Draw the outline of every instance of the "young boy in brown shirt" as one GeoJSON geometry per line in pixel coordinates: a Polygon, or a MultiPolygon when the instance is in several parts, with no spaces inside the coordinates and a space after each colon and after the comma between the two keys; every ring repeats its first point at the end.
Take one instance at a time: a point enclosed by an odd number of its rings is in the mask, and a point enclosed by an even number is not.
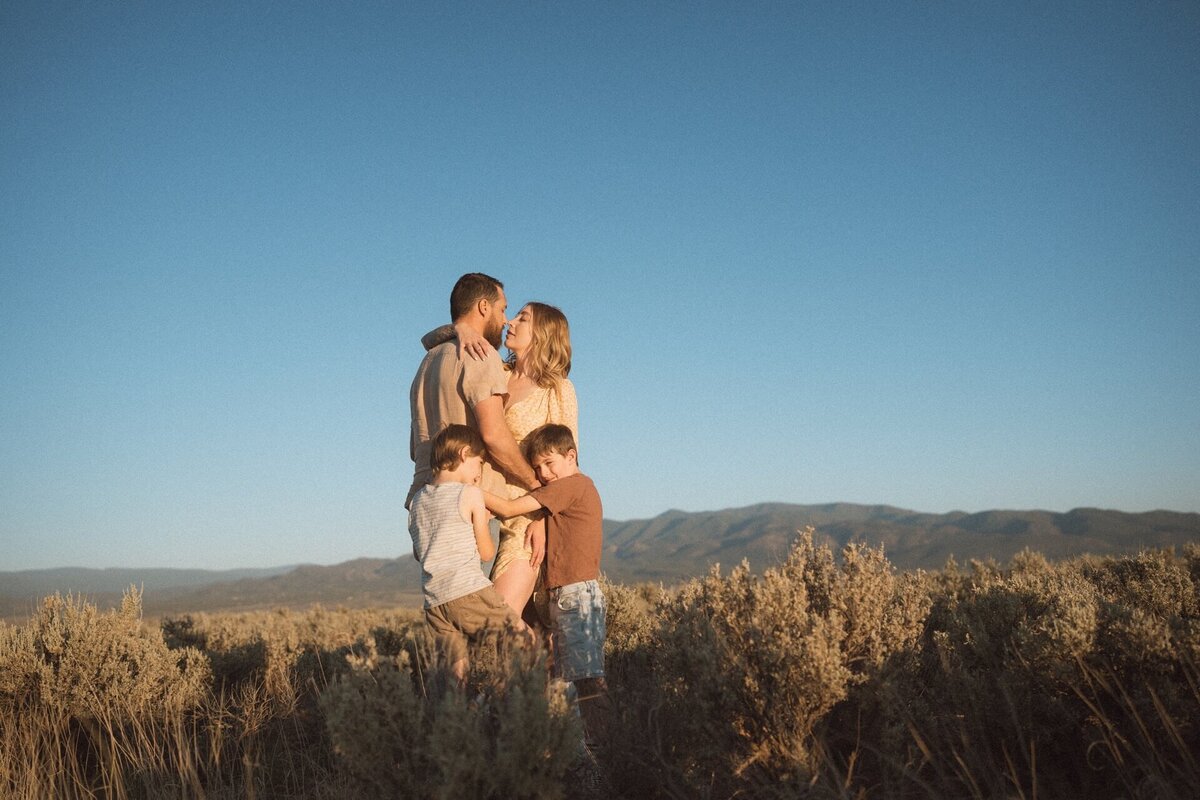
{"type": "Polygon", "coordinates": [[[485,507],[500,518],[546,511],[546,540],[545,581],[549,590],[551,633],[555,672],[564,680],[574,684],[580,700],[580,707],[589,738],[595,738],[607,692],[604,675],[605,599],[598,583],[602,541],[602,508],[599,495],[591,479],[579,472],[577,447],[569,427],[550,423],[530,433],[523,443],[524,454],[543,485],[512,501],[484,491],[485,507]]]}

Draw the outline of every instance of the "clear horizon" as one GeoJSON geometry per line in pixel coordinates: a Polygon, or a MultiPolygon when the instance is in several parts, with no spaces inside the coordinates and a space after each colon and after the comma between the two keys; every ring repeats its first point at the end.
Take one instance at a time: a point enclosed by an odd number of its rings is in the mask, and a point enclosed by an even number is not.
{"type": "Polygon", "coordinates": [[[582,470],[594,477],[611,520],[775,502],[883,504],[924,512],[1093,508],[1200,513],[1200,58],[1200,7],[917,3],[661,7],[630,3],[485,6],[474,3],[175,7],[48,6],[16,1],[0,8],[0,347],[0,571],[77,566],[255,568],[404,554],[410,546],[402,504],[410,472],[407,395],[423,332],[446,321],[448,290],[461,272],[481,270],[505,282],[513,314],[528,299],[559,305],[571,322],[582,470]]]}
{"type": "MultiPolygon", "coordinates": [[[[390,555],[365,553],[328,562],[299,561],[254,565],[237,565],[214,568],[184,565],[113,564],[95,565],[65,564],[24,569],[5,569],[0,572],[22,572],[53,571],[65,569],[122,570],[168,570],[235,571],[292,569],[303,566],[331,566],[359,559],[387,559],[412,557],[411,550],[390,555]]],[[[762,505],[780,504],[813,506],[852,505],[894,507],[889,504],[810,503],[802,504],[792,504],[781,501],[764,501],[741,507],[684,511],[680,509],[667,509],[653,516],[627,519],[613,519],[606,516],[605,521],[621,524],[652,519],[670,513],[702,514],[707,513],[717,513],[762,505]]],[[[917,509],[899,509],[919,514],[947,515],[957,513],[976,514],[993,512],[1042,513],[1058,514],[1087,509],[1092,507],[1080,507],[1059,512],[1042,509],[981,509],[973,511],[954,509],[944,512],[930,512],[917,509]]],[[[1139,512],[1130,512],[1119,509],[1097,509],[1104,511],[1133,514],[1167,513],[1196,514],[1200,512],[1182,512],[1171,509],[1151,509],[1139,512]]]]}

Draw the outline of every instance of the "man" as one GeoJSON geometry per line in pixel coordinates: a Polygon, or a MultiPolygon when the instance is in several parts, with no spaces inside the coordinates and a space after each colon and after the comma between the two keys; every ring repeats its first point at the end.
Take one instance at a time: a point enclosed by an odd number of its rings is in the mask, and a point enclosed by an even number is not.
{"type": "Polygon", "coordinates": [[[410,453],[415,465],[414,479],[404,504],[408,509],[413,497],[431,478],[430,456],[432,438],[449,424],[465,424],[477,429],[486,444],[489,462],[484,465],[481,488],[494,493],[502,492],[504,479],[497,469],[509,477],[511,483],[533,489],[541,485],[521,452],[504,419],[504,398],[507,393],[507,376],[497,351],[506,320],[507,303],[502,284],[496,279],[481,273],[468,273],[459,279],[452,290],[450,304],[452,322],[470,327],[488,340],[493,346],[482,360],[460,357],[457,341],[444,342],[429,349],[419,367],[410,390],[411,426],[410,453]]]}

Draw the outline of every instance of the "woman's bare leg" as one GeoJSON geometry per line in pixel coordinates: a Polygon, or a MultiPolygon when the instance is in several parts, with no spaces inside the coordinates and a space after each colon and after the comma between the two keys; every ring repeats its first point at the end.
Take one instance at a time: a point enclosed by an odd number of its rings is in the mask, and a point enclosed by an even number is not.
{"type": "MultiPolygon", "coordinates": [[[[503,572],[492,579],[492,584],[518,616],[522,615],[538,581],[538,568],[529,564],[529,554],[523,552],[519,557],[509,561],[503,572]]],[[[530,540],[530,536],[537,530],[540,535],[545,529],[546,522],[535,518],[518,536],[522,540],[517,544],[524,548],[530,540]]],[[[546,536],[542,533],[542,542],[546,536]]]]}
{"type": "Polygon", "coordinates": [[[538,572],[526,559],[517,559],[507,566],[503,573],[495,578],[494,583],[495,588],[514,611],[520,617],[533,592],[538,572]]]}

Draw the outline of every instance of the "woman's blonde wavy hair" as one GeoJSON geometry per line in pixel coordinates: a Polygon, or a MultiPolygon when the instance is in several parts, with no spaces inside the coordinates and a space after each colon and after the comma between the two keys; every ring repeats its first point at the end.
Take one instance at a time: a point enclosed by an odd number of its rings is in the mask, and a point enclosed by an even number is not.
{"type": "MultiPolygon", "coordinates": [[[[566,317],[558,307],[538,302],[528,302],[524,307],[530,310],[532,317],[532,340],[521,368],[539,387],[556,389],[560,382],[569,375],[571,364],[571,349],[569,327],[566,317]]],[[[511,353],[506,361],[511,367],[515,367],[516,355],[511,353]]]]}

